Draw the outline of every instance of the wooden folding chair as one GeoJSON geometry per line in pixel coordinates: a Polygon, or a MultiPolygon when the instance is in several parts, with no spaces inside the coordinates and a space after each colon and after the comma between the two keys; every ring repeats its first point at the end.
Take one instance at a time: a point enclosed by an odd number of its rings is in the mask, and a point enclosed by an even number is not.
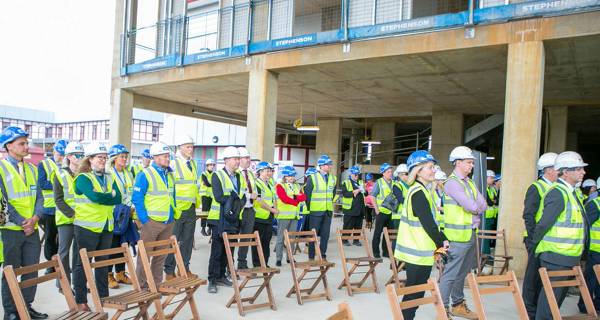
{"type": "Polygon", "coordinates": [[[543,286],[551,311],[554,320],[567,319],[597,319],[597,314],[590,295],[580,266],[575,266],[570,270],[548,271],[545,267],[539,268],[539,271],[543,286]],[[588,314],[569,316],[565,317],[561,316],[557,301],[552,288],[569,287],[574,286],[578,287],[586,308],[588,314]],[[569,277],[569,280],[559,280],[551,281],[551,278],[555,278],[558,277],[569,277]]]}
{"type": "Polygon", "coordinates": [[[80,254],[86,277],[90,290],[95,310],[115,309],[116,311],[111,320],[119,319],[125,312],[132,310],[138,310],[133,319],[137,320],[141,318],[148,319],[148,307],[156,301],[158,319],[163,320],[164,314],[160,302],[161,294],[144,290],[141,290],[136,274],[132,257],[127,244],[123,243],[120,247],[89,252],[84,248],[80,250],[80,254]],[[101,268],[121,263],[125,264],[130,277],[132,281],[133,289],[116,295],[100,298],[93,273],[93,269],[101,268]],[[121,254],[124,256],[118,258],[98,260],[97,257],[121,254]],[[90,258],[94,258],[94,263],[91,262],[90,258]]]}
{"type": "Polygon", "coordinates": [[[374,258],[366,235],[366,231],[363,227],[362,229],[345,230],[337,229],[339,251],[341,255],[344,278],[337,288],[340,289],[345,287],[349,295],[353,296],[354,292],[374,292],[379,293],[377,282],[375,269],[378,264],[383,262],[383,258],[374,258]],[[350,241],[358,240],[361,241],[365,250],[366,256],[347,258],[345,252],[345,247],[343,244],[343,240],[350,241]],[[355,274],[365,274],[359,282],[352,282],[351,277],[355,274]],[[372,279],[373,287],[363,287],[363,286],[370,276],[372,279]],[[368,267],[367,271],[363,271],[364,267],[368,267]],[[352,264],[349,270],[348,268],[348,264],[352,264]]]}
{"type": "Polygon", "coordinates": [[[310,231],[290,232],[284,229],[284,239],[290,261],[292,276],[294,283],[286,295],[288,298],[295,293],[298,304],[302,305],[304,300],[326,299],[331,301],[331,296],[327,281],[326,274],[335,264],[322,259],[317,236],[315,229],[310,231]],[[292,254],[293,246],[299,243],[313,243],[315,247],[315,259],[301,262],[298,262],[292,254]],[[316,280],[307,288],[302,289],[300,283],[306,280],[316,280]],[[321,281],[325,290],[321,293],[313,293],[321,281]],[[314,278],[304,278],[310,273],[314,273],[319,272],[318,276],[314,278]],[[301,270],[300,274],[297,270],[301,270]]]}
{"type": "MultiPolygon", "coordinates": [[[[171,236],[170,239],[150,242],[138,241],[138,248],[144,272],[151,292],[162,294],[165,298],[161,306],[164,311],[170,304],[178,303],[172,313],[165,315],[165,319],[174,319],[185,305],[189,304],[192,314],[194,320],[198,320],[199,316],[194,296],[194,294],[200,286],[205,285],[208,281],[195,277],[188,277],[181,253],[175,236],[171,236]],[[164,255],[173,254],[176,262],[177,268],[179,272],[175,278],[157,285],[154,280],[151,268],[151,258],[164,255]],[[184,298],[176,302],[171,302],[179,295],[185,295],[184,298]]],[[[154,304],[160,304],[160,300],[156,300],[154,304]]],[[[155,320],[156,314],[153,318],[155,320]]]]}
{"type": "Polygon", "coordinates": [[[384,227],[383,231],[387,248],[389,255],[390,262],[390,266],[392,273],[389,279],[385,284],[387,285],[393,283],[399,288],[405,286],[406,279],[399,279],[398,274],[404,270],[405,264],[404,262],[395,259],[394,255],[394,251],[392,247],[392,241],[395,241],[397,239],[398,229],[389,229],[386,227],[384,227]]]}
{"type": "Polygon", "coordinates": [[[487,262],[492,262],[492,275],[494,269],[500,269],[500,275],[505,274],[509,268],[509,264],[513,257],[508,254],[506,234],[504,229],[499,230],[477,230],[477,238],[476,245],[478,269],[477,274],[481,275],[482,270],[487,262]],[[496,240],[496,248],[493,255],[491,254],[481,254],[481,243],[484,239],[492,240],[496,240]],[[498,254],[498,245],[501,240],[502,242],[503,254],[498,254]]]}
{"type": "Polygon", "coordinates": [[[426,284],[417,285],[408,287],[397,288],[392,284],[387,285],[386,288],[388,299],[394,320],[404,320],[402,313],[402,309],[408,309],[427,304],[434,304],[436,311],[436,319],[441,320],[448,320],[442,300],[437,282],[430,278],[426,284]],[[421,292],[430,292],[430,296],[426,296],[421,298],[403,302],[400,301],[399,296],[421,292]]]}
{"type": "Polygon", "coordinates": [[[513,271],[509,271],[503,275],[481,276],[476,276],[472,273],[468,273],[468,280],[469,286],[472,292],[476,310],[479,320],[485,320],[486,318],[481,296],[484,295],[502,293],[511,293],[515,302],[520,320],[527,320],[529,319],[519,287],[517,279],[513,271]],[[479,284],[493,284],[496,286],[488,288],[479,288],[479,284]]]}
{"type": "Polygon", "coordinates": [[[600,282],[600,265],[594,265],[593,268],[595,274],[598,281],[600,282]]]}
{"type": "Polygon", "coordinates": [[[104,312],[94,312],[78,311],[74,296],[62,264],[58,255],[54,255],[50,261],[15,269],[11,265],[4,267],[4,273],[20,319],[23,320],[32,320],[29,313],[21,290],[47,281],[58,280],[64,296],[66,300],[69,310],[61,314],[53,319],[62,320],[103,320],[108,319],[108,314],[104,312]],[[45,270],[51,267],[54,271],[41,277],[24,280],[19,282],[18,277],[26,274],[35,273],[37,274],[39,270],[45,270]]]}
{"type": "Polygon", "coordinates": [[[230,235],[223,232],[223,237],[230,271],[233,283],[234,294],[229,300],[226,305],[228,309],[235,301],[238,307],[238,311],[241,316],[245,315],[246,311],[262,308],[269,307],[273,310],[277,310],[270,283],[271,280],[274,275],[280,273],[280,269],[276,268],[267,267],[264,257],[263,251],[258,232],[256,231],[252,234],[248,234],[230,235]],[[260,263],[260,267],[256,267],[247,269],[236,269],[231,248],[241,247],[244,246],[248,247],[250,252],[251,247],[257,247],[257,251],[260,263]],[[259,304],[254,304],[261,292],[266,289],[268,302],[259,304]],[[242,297],[241,293],[245,288],[259,287],[252,296],[242,297]],[[262,282],[258,285],[248,286],[249,281],[262,278],[262,282]],[[238,281],[238,276],[243,278],[241,284],[238,281]],[[250,305],[243,305],[246,301],[250,305]],[[238,241],[240,240],[248,240],[246,241],[238,241]]]}
{"type": "Polygon", "coordinates": [[[338,312],[328,317],[327,320],[353,320],[353,317],[350,309],[347,303],[343,302],[338,305],[338,312]]]}

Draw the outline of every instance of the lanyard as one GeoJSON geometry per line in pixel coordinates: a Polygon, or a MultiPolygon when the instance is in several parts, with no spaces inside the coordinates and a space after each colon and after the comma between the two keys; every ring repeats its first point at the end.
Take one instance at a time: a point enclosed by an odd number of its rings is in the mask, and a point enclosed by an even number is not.
{"type": "Polygon", "coordinates": [[[125,171],[123,174],[123,179],[120,175],[117,169],[115,167],[113,171],[121,183],[121,188],[120,188],[123,193],[127,193],[127,191],[126,184],[124,180],[125,176],[125,171]]]}

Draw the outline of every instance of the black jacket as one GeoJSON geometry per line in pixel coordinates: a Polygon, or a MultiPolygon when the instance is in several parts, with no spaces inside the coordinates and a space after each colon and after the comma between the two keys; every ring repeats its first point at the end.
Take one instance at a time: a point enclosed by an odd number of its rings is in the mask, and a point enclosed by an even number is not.
{"type": "MultiPolygon", "coordinates": [[[[241,199],[234,189],[229,196],[224,195],[222,184],[218,177],[217,172],[212,175],[211,181],[214,200],[220,204],[220,213],[218,225],[218,230],[219,234],[225,232],[234,234],[239,232],[240,224],[239,215],[244,206],[246,199],[245,194],[241,199]]],[[[238,186],[241,186],[241,175],[236,171],[235,176],[238,186]]],[[[230,176],[225,169],[221,169],[228,177],[230,176]]]]}
{"type": "Polygon", "coordinates": [[[362,193],[358,193],[355,198],[352,190],[357,190],[360,189],[358,182],[351,179],[348,179],[351,181],[352,191],[347,189],[345,181],[342,185],[342,196],[346,198],[353,198],[352,203],[350,209],[344,209],[343,212],[345,215],[352,216],[360,216],[364,214],[365,208],[364,196],[362,193]]]}

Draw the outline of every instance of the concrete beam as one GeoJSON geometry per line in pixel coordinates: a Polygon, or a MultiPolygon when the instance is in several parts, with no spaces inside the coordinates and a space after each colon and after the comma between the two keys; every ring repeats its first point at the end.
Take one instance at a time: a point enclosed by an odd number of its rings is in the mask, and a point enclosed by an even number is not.
{"type": "Polygon", "coordinates": [[[277,111],[277,99],[278,85],[277,74],[258,67],[250,71],[249,81],[248,98],[247,129],[246,145],[252,157],[258,159],[265,161],[272,162],[274,158],[274,151],[277,111]]]}
{"type": "Polygon", "coordinates": [[[134,99],[132,93],[122,89],[116,89],[112,91],[109,134],[109,140],[111,145],[120,143],[126,146],[131,151],[132,122],[134,99]]]}
{"type": "Polygon", "coordinates": [[[464,142],[467,143],[477,138],[495,128],[501,125],[504,121],[504,116],[501,114],[497,114],[489,117],[480,122],[465,130],[464,138],[464,142]]]}
{"type": "Polygon", "coordinates": [[[449,175],[453,169],[452,165],[448,161],[448,157],[452,149],[463,144],[464,122],[463,114],[450,112],[439,110],[434,110],[432,117],[432,146],[431,151],[433,156],[437,159],[439,164],[443,171],[449,175]]]}
{"type": "Polygon", "coordinates": [[[333,161],[333,167],[331,172],[337,175],[340,167],[341,157],[342,119],[318,119],[318,125],[321,130],[317,133],[316,142],[316,156],[318,157],[324,154],[328,155],[333,161]]]}
{"type": "Polygon", "coordinates": [[[545,126],[547,139],[545,142],[545,152],[554,152],[559,153],[566,150],[568,137],[568,106],[552,106],[546,108],[548,113],[548,118],[545,126]]]}

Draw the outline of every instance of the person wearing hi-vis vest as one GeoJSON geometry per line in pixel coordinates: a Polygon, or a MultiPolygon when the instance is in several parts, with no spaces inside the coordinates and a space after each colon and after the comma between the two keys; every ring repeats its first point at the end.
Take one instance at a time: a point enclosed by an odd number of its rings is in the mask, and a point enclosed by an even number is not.
{"type": "Polygon", "coordinates": [[[58,233],[58,238],[59,242],[58,253],[64,267],[67,279],[72,283],[71,274],[78,256],[78,250],[77,245],[73,243],[74,235],[74,227],[73,223],[75,215],[75,200],[74,183],[75,173],[78,169],[80,163],[84,156],[84,150],[80,142],[72,141],[65,147],[65,158],[63,161],[62,167],[59,171],[53,178],[54,197],[57,209],[55,216],[58,233]]]}
{"type": "MultiPolygon", "coordinates": [[[[587,216],[587,222],[589,226],[589,247],[587,253],[587,258],[584,273],[584,277],[595,308],[597,312],[600,310],[600,286],[593,268],[596,265],[600,264],[600,198],[596,197],[587,202],[585,205],[585,213],[587,216]]],[[[581,313],[586,313],[585,305],[580,295],[578,306],[581,313]]]]}
{"type": "MultiPolygon", "coordinates": [[[[255,215],[254,203],[257,197],[255,182],[256,178],[251,169],[251,158],[248,150],[244,147],[239,147],[238,151],[240,158],[239,170],[242,177],[243,178],[241,191],[246,195],[246,201],[242,212],[240,216],[240,227],[239,234],[250,234],[254,231],[255,215]]],[[[247,261],[248,246],[243,246],[238,249],[237,263],[238,261],[238,269],[244,269],[248,268],[247,261]]]]}
{"type": "MultiPolygon", "coordinates": [[[[365,190],[363,182],[359,179],[360,173],[361,175],[360,167],[356,166],[352,166],[349,170],[350,176],[342,184],[341,188],[342,190],[342,208],[344,216],[343,217],[343,229],[347,230],[358,229],[362,229],[362,222],[364,218],[365,206],[365,200],[364,198],[365,190]]],[[[357,246],[361,246],[361,242],[357,239],[352,242],[357,246]]],[[[343,245],[350,246],[351,244],[348,240],[344,240],[343,245]]]]}
{"type": "MultiPolygon", "coordinates": [[[[75,181],[75,209],[74,230],[75,240],[79,250],[85,249],[89,252],[111,248],[114,225],[113,210],[114,206],[122,202],[122,197],[113,175],[104,170],[108,159],[108,150],[103,143],[93,142],[84,148],[85,153],[76,174],[75,181]]],[[[73,270],[73,281],[75,289],[75,297],[79,311],[88,311],[86,279],[81,259],[79,257],[73,270]]],[[[95,280],[100,297],[105,297],[109,295],[108,280],[108,267],[95,269],[95,280]]],[[[104,256],[95,258],[96,261],[109,259],[104,256]]]]}
{"type": "MultiPolygon", "coordinates": [[[[203,214],[208,215],[212,202],[212,188],[211,181],[214,170],[216,166],[215,160],[208,158],[205,163],[205,171],[201,175],[199,183],[200,183],[201,207],[203,214]]],[[[201,234],[204,236],[210,236],[210,228],[207,229],[207,219],[201,219],[201,234]]]]}
{"type": "Polygon", "coordinates": [[[436,206],[436,221],[441,231],[443,231],[444,227],[443,216],[443,210],[444,184],[447,179],[446,173],[442,171],[440,167],[436,167],[434,187],[432,193],[433,199],[436,206]]]}
{"type": "MultiPolygon", "coordinates": [[[[24,161],[25,156],[29,156],[28,133],[18,127],[9,126],[0,133],[0,146],[6,149],[7,153],[5,158],[0,161],[0,189],[2,196],[7,202],[8,219],[1,229],[3,246],[4,266],[11,265],[15,268],[23,267],[39,263],[41,244],[37,225],[42,215],[43,197],[41,191],[37,189],[37,177],[38,173],[36,167],[24,161]]],[[[11,295],[6,279],[3,273],[2,278],[2,302],[4,310],[4,319],[19,319],[16,307],[11,295]]],[[[35,298],[36,285],[21,290],[30,315],[32,319],[47,319],[48,315],[36,311],[31,306],[35,298]]],[[[29,280],[38,276],[37,272],[22,275],[20,281],[29,280]]]]}
{"type": "Polygon", "coordinates": [[[227,259],[222,235],[225,231],[229,234],[239,234],[240,224],[239,216],[246,202],[246,196],[244,192],[244,178],[238,170],[240,163],[240,157],[238,149],[232,146],[228,146],[221,154],[225,167],[214,172],[211,182],[213,193],[213,199],[209,215],[209,223],[212,229],[211,234],[211,249],[208,267],[208,292],[215,295],[218,291],[217,286],[221,286],[232,287],[232,282],[226,276],[227,259]]]}
{"type": "Polygon", "coordinates": [[[394,212],[392,212],[391,217],[392,221],[391,221],[393,229],[398,229],[401,214],[403,207],[404,199],[407,195],[408,190],[410,186],[408,183],[408,168],[406,163],[401,163],[395,170],[393,176],[394,177],[392,191],[398,202],[398,209],[394,212]]]}
{"type": "MultiPolygon", "coordinates": [[[[407,181],[410,186],[405,201],[405,208],[402,212],[394,254],[395,258],[406,263],[406,286],[408,287],[427,283],[437,254],[444,255],[449,247],[449,243],[445,236],[440,230],[435,218],[436,210],[436,205],[432,196],[435,179],[435,167],[436,159],[426,151],[420,150],[412,153],[407,160],[409,175],[407,181]]],[[[402,309],[404,319],[411,320],[415,318],[417,308],[402,309]]],[[[425,292],[421,292],[404,295],[403,302],[422,298],[425,292]]]]}
{"type": "MultiPolygon", "coordinates": [[[[306,197],[302,192],[301,187],[295,181],[296,172],[293,166],[284,166],[280,172],[282,176],[281,182],[277,184],[276,188],[277,198],[279,199],[278,206],[278,212],[277,219],[278,225],[276,245],[276,265],[281,267],[282,263],[284,242],[284,230],[293,231],[296,229],[296,225],[299,218],[301,207],[305,206],[306,197]]],[[[288,264],[291,257],[287,256],[288,264]]]]}
{"type": "Polygon", "coordinates": [[[372,248],[374,257],[381,258],[381,252],[384,257],[388,257],[390,253],[387,252],[387,246],[385,243],[385,238],[382,239],[382,233],[385,226],[390,229],[393,227],[391,218],[392,210],[383,206],[384,200],[390,196],[395,197],[393,194],[393,167],[387,163],[383,163],[380,167],[380,172],[383,176],[377,180],[370,195],[374,199],[373,203],[376,216],[375,219],[375,226],[372,241],[372,248]]]}
{"type": "MultiPolygon", "coordinates": [[[[583,205],[576,195],[575,190],[575,185],[582,181],[585,172],[584,168],[586,164],[578,153],[571,151],[566,151],[558,155],[555,160],[554,169],[558,171],[558,179],[556,183],[552,184],[543,197],[542,202],[541,216],[538,221],[534,230],[532,242],[534,246],[535,255],[539,260],[539,266],[545,268],[549,271],[570,270],[574,266],[579,266],[586,242],[586,236],[587,230],[585,212],[583,205]]],[[[548,319],[553,319],[544,289],[540,291],[538,298],[535,316],[535,320],[548,319]]],[[[567,294],[568,287],[553,288],[559,308],[567,294]]],[[[568,280],[565,276],[555,280],[568,280]]]]}
{"type": "MultiPolygon", "coordinates": [[[[321,155],[317,161],[318,172],[310,176],[304,188],[304,192],[309,210],[308,221],[308,230],[315,229],[317,234],[320,238],[320,250],[324,260],[326,256],[333,212],[333,205],[336,195],[337,178],[334,172],[331,172],[333,162],[329,156],[325,155],[321,155]]],[[[315,255],[314,243],[309,243],[309,259],[314,259],[315,255]]]]}
{"type": "MultiPolygon", "coordinates": [[[[496,230],[497,226],[498,204],[499,204],[498,191],[495,187],[495,179],[496,173],[492,170],[486,170],[486,198],[487,208],[485,212],[485,219],[484,230],[496,230]]],[[[490,254],[492,247],[496,247],[494,241],[487,239],[483,239],[482,244],[482,252],[485,254],[490,254]]],[[[487,269],[485,273],[490,273],[492,269],[486,268],[487,269]]],[[[487,263],[493,265],[493,261],[487,263]]]]}
{"type": "MultiPolygon", "coordinates": [[[[38,175],[37,188],[40,189],[44,198],[43,207],[43,215],[40,224],[44,232],[44,245],[43,252],[46,260],[51,260],[53,255],[57,254],[58,250],[58,230],[55,221],[55,216],[56,206],[54,200],[52,180],[54,175],[58,172],[65,155],[65,149],[67,144],[66,140],[61,139],[55,142],[53,149],[53,153],[52,157],[42,160],[38,165],[38,175]]],[[[50,268],[47,273],[52,271],[50,268]]]]}
{"type": "MultiPolygon", "coordinates": [[[[273,231],[272,229],[273,217],[278,214],[275,187],[271,185],[269,181],[270,177],[270,173],[272,170],[268,162],[259,162],[256,167],[256,173],[258,177],[256,180],[256,191],[258,195],[257,199],[254,202],[254,207],[256,212],[255,216],[254,231],[258,231],[263,251],[264,259],[268,265],[270,254],[270,243],[273,231]]],[[[260,262],[257,247],[252,247],[252,259],[253,267],[260,267],[260,262]]]]}
{"type": "MultiPolygon", "coordinates": [[[[173,232],[177,239],[179,244],[182,257],[188,276],[196,277],[196,275],[190,272],[189,267],[194,241],[194,237],[196,225],[196,209],[200,203],[200,197],[198,185],[198,180],[197,165],[193,158],[194,146],[194,141],[189,135],[183,135],[176,140],[177,150],[175,159],[171,161],[170,166],[174,172],[176,195],[176,205],[177,211],[181,212],[180,217],[176,220],[173,232]]],[[[173,254],[169,254],[165,262],[165,270],[167,280],[172,280],[175,276],[176,261],[173,254]]]]}
{"type": "Polygon", "coordinates": [[[143,170],[149,167],[152,160],[152,157],[150,153],[150,149],[147,148],[142,150],[141,155],[141,162],[130,166],[130,171],[133,175],[134,178],[143,170]]]}
{"type": "MultiPolygon", "coordinates": [[[[141,224],[140,231],[140,241],[149,242],[169,239],[173,233],[174,223],[180,213],[176,210],[175,199],[176,193],[173,172],[169,165],[171,150],[167,145],[161,142],[157,142],[150,146],[150,154],[153,159],[150,166],[141,171],[136,177],[132,197],[132,202],[135,207],[137,218],[141,224]]],[[[156,284],[163,282],[163,270],[166,257],[162,255],[153,257],[151,263],[152,276],[156,284]]],[[[142,266],[141,258],[138,254],[136,274],[142,288],[147,290],[148,286],[147,278],[142,266]]]]}
{"type": "Polygon", "coordinates": [[[470,319],[477,319],[477,314],[469,309],[464,298],[464,282],[468,273],[476,264],[476,229],[480,226],[481,216],[487,208],[486,200],[477,189],[474,183],[469,177],[473,170],[475,158],[471,149],[465,146],[460,146],[453,149],[449,156],[449,161],[453,164],[454,170],[444,185],[444,234],[450,242],[450,246],[448,262],[440,279],[440,293],[447,313],[459,317],[470,319]],[[450,310],[450,299],[452,303],[450,310]]]}

